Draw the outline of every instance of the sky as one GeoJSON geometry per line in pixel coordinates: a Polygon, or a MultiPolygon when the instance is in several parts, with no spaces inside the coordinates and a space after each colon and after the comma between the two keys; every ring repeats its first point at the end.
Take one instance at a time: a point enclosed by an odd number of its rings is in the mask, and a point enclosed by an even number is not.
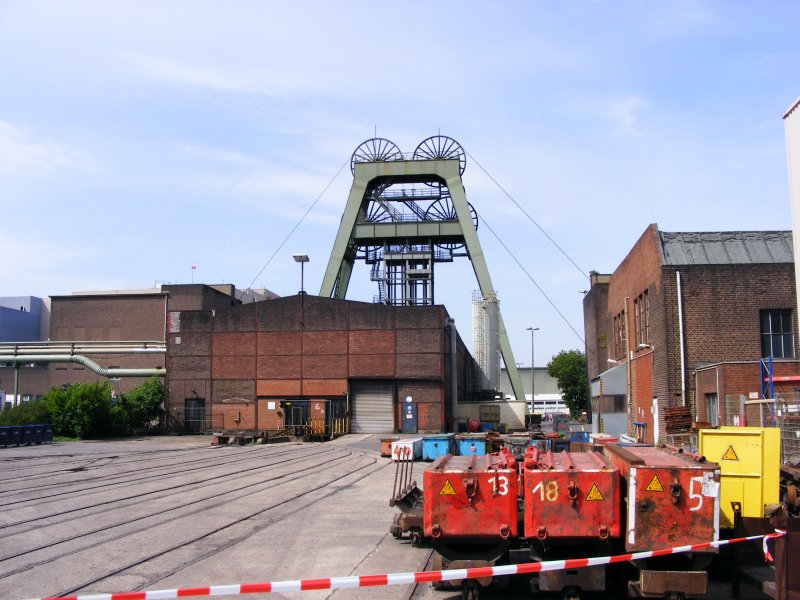
{"type": "MultiPolygon", "coordinates": [[[[291,255],[306,252],[305,288],[318,294],[351,184],[350,155],[363,141],[378,136],[411,153],[423,139],[440,134],[456,139],[469,155],[463,177],[468,199],[480,216],[478,232],[517,364],[531,364],[531,327],[535,327],[535,365],[544,366],[559,350],[584,349],[582,301],[590,270],[611,274],[651,222],[668,231],[790,230],[791,220],[783,114],[800,94],[800,3],[725,1],[509,1],[299,2],[0,1],[0,296],[53,296],[79,291],[150,288],[159,283],[234,283],[238,288],[265,287],[280,295],[296,294],[301,274],[291,255]]],[[[436,267],[436,301],[446,306],[468,346],[472,339],[471,295],[479,287],[468,259],[436,267]]],[[[362,262],[354,270],[347,298],[370,302],[378,291],[362,262]]]]}

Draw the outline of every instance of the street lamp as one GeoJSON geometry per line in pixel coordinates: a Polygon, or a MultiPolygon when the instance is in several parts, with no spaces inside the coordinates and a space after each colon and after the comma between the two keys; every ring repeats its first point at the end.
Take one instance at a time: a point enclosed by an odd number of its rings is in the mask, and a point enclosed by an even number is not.
{"type": "Polygon", "coordinates": [[[532,394],[531,411],[532,413],[535,406],[535,376],[534,367],[535,363],[534,344],[534,332],[540,329],[539,327],[528,327],[525,329],[531,332],[531,386],[532,394]]]}
{"type": "Polygon", "coordinates": [[[294,261],[301,264],[301,286],[300,295],[304,294],[304,264],[309,262],[309,258],[307,254],[293,254],[294,261]]]}

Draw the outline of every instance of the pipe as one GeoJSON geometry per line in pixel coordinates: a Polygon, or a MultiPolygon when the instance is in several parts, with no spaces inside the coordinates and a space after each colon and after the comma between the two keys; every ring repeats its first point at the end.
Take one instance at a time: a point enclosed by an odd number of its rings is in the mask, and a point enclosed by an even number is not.
{"type": "Polygon", "coordinates": [[[682,284],[680,271],[676,271],[677,293],[678,316],[679,326],[679,342],[681,377],[681,398],[682,406],[686,407],[685,384],[686,372],[685,363],[684,330],[682,300],[682,284]]]}
{"type": "Polygon", "coordinates": [[[448,318],[445,322],[445,327],[450,329],[450,352],[451,358],[450,362],[451,380],[451,406],[452,414],[455,415],[458,403],[457,372],[457,345],[455,323],[454,319],[448,318]]]}
{"type": "Polygon", "coordinates": [[[166,353],[166,345],[161,342],[114,342],[109,344],[62,342],[48,342],[42,343],[20,342],[22,343],[0,344],[0,354],[12,353],[17,356],[29,355],[34,356],[44,354],[73,354],[77,353],[90,354],[126,354],[145,353],[162,354],[166,353]]]}
{"type": "MultiPolygon", "coordinates": [[[[637,407],[633,401],[632,394],[631,352],[630,345],[630,339],[628,327],[629,313],[629,297],[626,295],[624,302],[624,318],[625,340],[626,364],[626,391],[628,406],[628,414],[634,413],[634,418],[628,417],[629,424],[637,419],[637,407]]],[[[635,433],[635,430],[628,430],[632,433],[635,433]]]]}
{"type": "Polygon", "coordinates": [[[78,363],[99,375],[107,378],[114,377],[151,377],[153,376],[162,377],[166,375],[166,369],[162,368],[153,368],[149,369],[145,368],[136,369],[126,368],[109,368],[103,367],[85,356],[72,354],[70,355],[60,355],[56,354],[50,355],[23,356],[13,355],[4,355],[0,354],[0,362],[9,363],[14,363],[16,369],[20,363],[36,363],[67,362],[78,363]]]}
{"type": "Polygon", "coordinates": [[[22,403],[19,400],[19,373],[20,365],[15,363],[14,368],[14,399],[12,405],[15,407],[22,403]]]}

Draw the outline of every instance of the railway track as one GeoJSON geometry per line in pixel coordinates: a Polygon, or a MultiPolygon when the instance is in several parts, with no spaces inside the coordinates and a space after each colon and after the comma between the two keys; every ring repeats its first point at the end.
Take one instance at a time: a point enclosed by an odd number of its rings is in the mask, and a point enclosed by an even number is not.
{"type": "MultiPolygon", "coordinates": [[[[0,598],[20,596],[11,592],[37,581],[48,582],[42,585],[42,595],[67,595],[90,590],[109,589],[106,585],[136,577],[136,589],[145,589],[179,571],[233,547],[346,490],[387,465],[372,453],[343,447],[316,445],[278,445],[253,448],[231,448],[229,453],[199,449],[202,458],[166,463],[191,454],[163,455],[164,463],[150,455],[147,466],[138,461],[135,453],[107,463],[92,457],[98,469],[89,482],[74,481],[64,482],[65,489],[52,495],[32,477],[33,489],[22,491],[26,499],[18,498],[16,509],[4,512],[5,522],[0,528],[0,598]],[[111,484],[98,485],[104,475],[115,478],[111,484]],[[168,535],[152,536],[153,532],[169,529],[168,535]],[[129,469],[122,474],[113,474],[117,468],[129,469]],[[22,508],[37,513],[22,515],[22,508]]],[[[0,485],[7,479],[0,474],[0,485]]]]}

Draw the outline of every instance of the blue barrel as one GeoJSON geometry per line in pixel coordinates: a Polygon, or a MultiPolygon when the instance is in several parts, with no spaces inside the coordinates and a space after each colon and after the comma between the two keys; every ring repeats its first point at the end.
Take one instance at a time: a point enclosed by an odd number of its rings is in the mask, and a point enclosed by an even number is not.
{"type": "Polygon", "coordinates": [[[455,453],[455,433],[445,434],[425,435],[422,439],[422,459],[432,461],[440,457],[455,453]]]}
{"type": "Polygon", "coordinates": [[[480,433],[466,434],[461,434],[456,436],[456,447],[459,455],[463,456],[478,455],[486,455],[486,435],[480,433]]]}

